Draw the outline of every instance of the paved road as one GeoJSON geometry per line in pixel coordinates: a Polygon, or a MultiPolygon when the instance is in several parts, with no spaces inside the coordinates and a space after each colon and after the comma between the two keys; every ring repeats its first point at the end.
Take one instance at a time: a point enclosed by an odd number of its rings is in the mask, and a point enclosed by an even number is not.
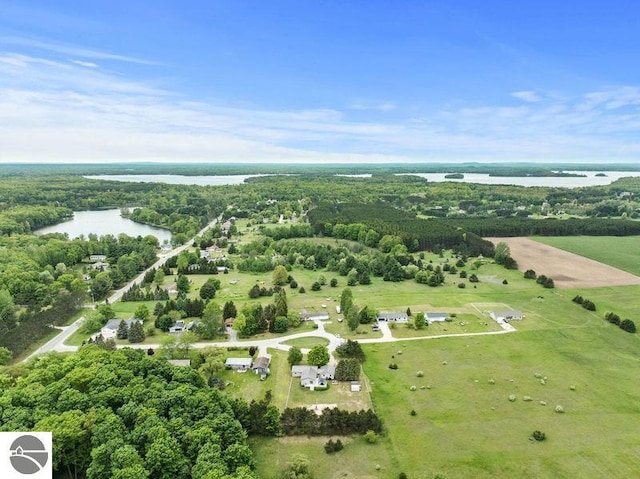
{"type": "MultiPolygon", "coordinates": [[[[24,360],[26,361],[32,357],[37,356],[53,351],[65,352],[76,351],[78,348],[74,346],[68,346],[63,343],[80,327],[85,318],[83,316],[70,325],[65,327],[56,327],[63,332],[58,335],[42,346],[24,360]]],[[[124,293],[128,290],[135,284],[141,284],[147,272],[152,269],[162,267],[168,259],[180,253],[194,244],[195,238],[191,238],[188,242],[165,253],[161,254],[159,259],[151,266],[134,278],[121,288],[113,292],[107,299],[108,303],[111,304],[121,299],[124,293]]],[[[201,230],[200,230],[196,236],[202,236],[207,229],[211,228],[218,222],[219,218],[216,218],[201,230]]]]}

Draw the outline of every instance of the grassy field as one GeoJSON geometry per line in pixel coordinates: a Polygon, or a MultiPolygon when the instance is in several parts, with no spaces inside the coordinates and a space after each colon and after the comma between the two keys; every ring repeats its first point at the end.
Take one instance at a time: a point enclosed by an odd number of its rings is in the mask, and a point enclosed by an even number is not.
{"type": "Polygon", "coordinates": [[[304,337],[302,338],[298,338],[286,341],[283,343],[288,345],[293,346],[300,348],[306,348],[310,349],[317,345],[326,346],[329,344],[329,340],[325,338],[315,337],[304,337]]]}
{"type": "Polygon", "coordinates": [[[637,401],[637,338],[614,328],[604,328],[597,324],[592,327],[531,331],[495,337],[438,340],[426,344],[419,342],[366,346],[368,359],[364,367],[371,381],[373,401],[378,413],[384,418],[390,440],[391,454],[405,472],[421,473],[425,477],[440,473],[448,478],[483,477],[633,477],[638,472],[637,455],[639,444],[636,432],[640,426],[640,408],[637,401]],[[549,439],[542,443],[532,443],[528,438],[535,429],[544,431],[549,439]],[[386,367],[393,354],[399,369],[394,372],[386,367]],[[535,376],[536,372],[549,377],[545,386],[535,376]],[[554,412],[555,405],[562,405],[566,411],[563,415],[554,412]],[[417,369],[426,372],[423,378],[416,377],[417,369]],[[507,399],[512,393],[518,397],[514,403],[507,399]],[[429,451],[427,459],[420,455],[421,451],[429,451]],[[523,396],[530,396],[533,400],[526,403],[523,396]],[[412,408],[418,413],[415,417],[409,414],[412,408]]]}
{"type": "Polygon", "coordinates": [[[636,275],[640,276],[640,236],[615,237],[607,236],[576,236],[574,237],[531,237],[536,241],[564,250],[584,256],[620,269],[636,275]]]}

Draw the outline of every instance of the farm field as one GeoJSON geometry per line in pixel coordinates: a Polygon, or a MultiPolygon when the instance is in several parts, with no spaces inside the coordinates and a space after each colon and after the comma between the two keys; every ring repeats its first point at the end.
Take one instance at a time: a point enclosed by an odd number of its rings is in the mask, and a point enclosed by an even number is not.
{"type": "MultiPolygon", "coordinates": [[[[598,261],[526,238],[518,237],[511,238],[486,238],[496,244],[500,242],[506,243],[511,251],[511,255],[518,263],[518,268],[522,271],[532,269],[538,274],[543,274],[554,279],[556,287],[567,288],[614,286],[640,284],[640,277],[598,261]]],[[[605,259],[611,247],[602,242],[601,245],[605,259]]]]}
{"type": "Polygon", "coordinates": [[[609,236],[575,236],[573,237],[531,237],[535,241],[567,251],[601,262],[630,273],[640,276],[640,236],[634,236],[619,237],[609,236]]]}
{"type": "Polygon", "coordinates": [[[367,360],[363,367],[371,382],[373,402],[377,413],[383,418],[388,431],[390,454],[410,476],[431,477],[439,473],[448,478],[485,477],[586,477],[596,470],[595,477],[633,477],[637,472],[637,450],[640,445],[636,432],[640,426],[640,410],[637,399],[638,338],[601,321],[580,328],[579,311],[569,311],[575,327],[521,332],[498,336],[365,345],[367,360]],[[530,442],[529,437],[534,430],[544,431],[548,439],[541,443],[530,442]],[[536,373],[548,378],[545,386],[535,377],[536,373]],[[554,413],[556,405],[564,406],[565,414],[554,413]],[[394,371],[387,367],[392,360],[400,367],[394,371]],[[424,378],[415,377],[418,370],[424,371],[424,378]],[[512,393],[517,397],[514,403],[507,399],[512,393]]]}

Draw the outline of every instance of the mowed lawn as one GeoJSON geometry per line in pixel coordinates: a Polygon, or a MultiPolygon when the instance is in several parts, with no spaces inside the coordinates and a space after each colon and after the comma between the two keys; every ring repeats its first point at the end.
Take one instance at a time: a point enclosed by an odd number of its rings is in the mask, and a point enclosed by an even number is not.
{"type": "Polygon", "coordinates": [[[604,236],[576,236],[572,237],[532,237],[533,240],[601,262],[639,276],[640,276],[640,236],[628,236],[624,237],[604,236]]]}
{"type": "MultiPolygon", "coordinates": [[[[640,408],[637,372],[640,359],[638,338],[606,323],[597,312],[592,320],[585,321],[585,313],[561,297],[548,301],[564,304],[563,324],[554,329],[527,330],[501,336],[460,338],[366,345],[367,360],[364,369],[371,383],[373,404],[387,426],[389,454],[397,460],[398,473],[403,470],[411,477],[432,477],[438,473],[447,478],[482,478],[637,477],[640,445],[640,408]],[[548,439],[542,443],[532,442],[529,438],[534,430],[545,431],[548,439]],[[564,406],[564,414],[554,412],[556,405],[564,406]],[[396,371],[387,368],[392,361],[399,365],[396,371]],[[541,384],[537,374],[547,378],[546,384],[541,384]],[[512,393],[517,397],[514,403],[507,399],[512,393]],[[415,376],[419,370],[424,372],[424,377],[415,376]]],[[[592,290],[594,301],[603,300],[608,291],[592,290]]],[[[639,299],[624,310],[638,309],[639,299]]],[[[633,286],[634,291],[637,296],[640,288],[633,286]]]]}

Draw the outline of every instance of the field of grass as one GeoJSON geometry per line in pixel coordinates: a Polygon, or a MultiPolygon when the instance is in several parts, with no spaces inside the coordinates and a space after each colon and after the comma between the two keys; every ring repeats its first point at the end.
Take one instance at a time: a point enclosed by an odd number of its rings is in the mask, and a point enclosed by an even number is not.
{"type": "MultiPolygon", "coordinates": [[[[440,473],[448,478],[481,477],[632,477],[637,471],[637,452],[639,443],[634,431],[640,427],[640,408],[637,401],[638,338],[609,325],[596,313],[592,318],[563,298],[548,299],[564,309],[562,323],[555,328],[532,330],[494,337],[454,338],[423,342],[366,345],[367,360],[363,366],[372,384],[372,397],[376,410],[383,418],[388,431],[390,454],[397,459],[400,469],[427,477],[440,473]],[[535,429],[544,431],[549,439],[542,443],[530,442],[529,437],[535,429]],[[536,372],[548,378],[545,386],[534,376],[536,372]],[[554,413],[555,405],[564,406],[565,414],[554,413]],[[387,368],[391,360],[400,366],[394,371],[387,368]],[[424,378],[415,377],[418,370],[424,371],[424,378]],[[510,394],[516,394],[516,402],[507,400],[510,394]],[[428,458],[421,457],[421,451],[429,451],[428,458]],[[523,401],[524,396],[531,396],[532,402],[523,401]],[[413,408],[417,416],[409,415],[413,408]]],[[[593,291],[589,295],[599,302],[609,291],[593,291]]],[[[639,301],[637,297],[626,307],[638,311],[639,301]]],[[[639,287],[629,287],[626,296],[640,293],[639,287]]],[[[528,318],[522,324],[537,319],[528,318]]]]}
{"type": "Polygon", "coordinates": [[[317,345],[326,346],[329,344],[329,340],[325,338],[317,337],[303,337],[289,340],[284,342],[284,344],[301,348],[306,348],[310,349],[317,345]]]}
{"type": "Polygon", "coordinates": [[[615,237],[609,236],[576,236],[574,237],[532,237],[533,240],[601,262],[639,276],[640,276],[640,236],[615,237]]]}
{"type": "Polygon", "coordinates": [[[313,479],[358,478],[397,478],[395,459],[389,455],[388,438],[383,438],[376,444],[369,444],[361,436],[351,437],[339,437],[345,446],[342,451],[330,455],[326,454],[323,447],[330,437],[318,437],[297,436],[270,439],[264,438],[250,438],[249,443],[258,462],[257,475],[262,479],[279,479],[281,471],[295,454],[303,454],[309,459],[313,472],[313,479]]]}

